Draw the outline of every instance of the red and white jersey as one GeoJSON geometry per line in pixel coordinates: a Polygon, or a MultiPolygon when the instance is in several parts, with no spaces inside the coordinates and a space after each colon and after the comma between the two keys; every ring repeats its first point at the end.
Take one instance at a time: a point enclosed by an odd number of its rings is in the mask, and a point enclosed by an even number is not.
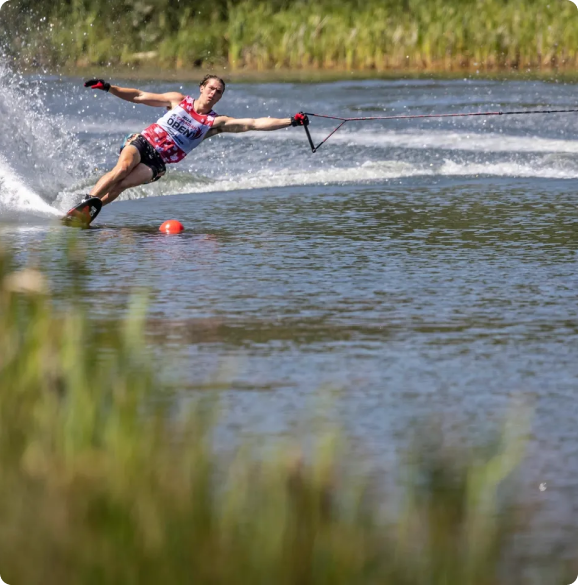
{"type": "Polygon", "coordinates": [[[165,163],[176,163],[183,159],[187,154],[201,143],[207,133],[211,128],[217,115],[213,110],[205,115],[197,114],[194,109],[194,99],[187,95],[177,106],[170,110],[155,123],[148,127],[141,133],[160,155],[165,163]]]}

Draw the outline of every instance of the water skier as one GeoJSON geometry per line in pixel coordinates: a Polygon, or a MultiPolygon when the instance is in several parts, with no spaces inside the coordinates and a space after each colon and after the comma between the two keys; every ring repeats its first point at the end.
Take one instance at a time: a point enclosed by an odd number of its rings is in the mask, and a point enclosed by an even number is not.
{"type": "Polygon", "coordinates": [[[289,127],[309,124],[307,116],[301,112],[290,118],[236,118],[217,114],[213,109],[225,93],[225,82],[218,76],[206,75],[199,85],[200,93],[198,99],[176,92],[170,92],[158,94],[130,88],[121,88],[99,79],[92,79],[85,82],[83,86],[104,91],[129,102],[157,107],[165,107],[169,110],[155,123],[150,125],[140,133],[129,136],[121,149],[119,158],[114,168],[99,179],[87,198],[99,198],[104,206],[113,201],[126,189],[157,181],[166,173],[166,164],[178,163],[205,139],[224,132],[238,133],[250,131],[271,131],[289,127]]]}

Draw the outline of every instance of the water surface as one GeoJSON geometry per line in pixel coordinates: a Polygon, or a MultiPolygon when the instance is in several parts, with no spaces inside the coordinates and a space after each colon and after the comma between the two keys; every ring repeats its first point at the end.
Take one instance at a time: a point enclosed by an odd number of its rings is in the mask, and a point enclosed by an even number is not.
{"type": "MultiPolygon", "coordinates": [[[[337,419],[374,454],[395,450],[415,427],[435,415],[471,431],[484,428],[519,394],[534,400],[532,484],[549,483],[542,501],[571,516],[576,493],[577,439],[575,396],[578,376],[578,218],[576,192],[578,173],[578,116],[570,114],[348,124],[314,155],[310,152],[302,129],[220,136],[206,142],[159,183],[134,190],[103,210],[93,228],[76,234],[93,261],[89,287],[92,312],[101,317],[125,313],[128,292],[145,287],[150,295],[150,343],[158,356],[172,355],[163,375],[190,389],[219,375],[224,382],[228,424],[243,433],[270,436],[307,426],[303,414],[315,405],[321,388],[331,388],[334,398],[329,417],[337,419]],[[178,218],[187,229],[180,237],[158,234],[162,220],[178,218]]],[[[85,91],[78,79],[22,78],[17,82],[4,70],[0,100],[0,239],[17,250],[19,260],[40,256],[56,290],[67,283],[60,264],[66,231],[54,218],[73,204],[114,161],[123,135],[141,130],[163,111],[129,104],[102,93],[85,91]],[[24,120],[19,113],[23,91],[30,95],[30,114],[24,120]]],[[[503,81],[369,81],[310,84],[231,84],[217,110],[230,116],[288,116],[299,110],[348,116],[359,116],[576,106],[575,86],[554,83],[503,81]]],[[[332,129],[330,121],[313,119],[311,130],[319,140],[332,129]]],[[[160,92],[178,87],[143,82],[140,87],[160,92]]],[[[195,95],[193,83],[179,89],[195,95]]]]}

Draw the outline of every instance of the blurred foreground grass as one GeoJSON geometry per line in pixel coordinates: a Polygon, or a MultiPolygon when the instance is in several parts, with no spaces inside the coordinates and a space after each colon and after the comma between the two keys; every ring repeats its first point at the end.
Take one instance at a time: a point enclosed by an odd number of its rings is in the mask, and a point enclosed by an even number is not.
{"type": "Polygon", "coordinates": [[[332,433],[321,433],[314,447],[304,452],[295,443],[257,451],[246,446],[228,454],[214,448],[215,413],[202,399],[181,401],[177,410],[156,378],[144,344],[145,304],[136,297],[125,320],[98,328],[78,300],[85,296],[82,263],[72,257],[73,286],[55,302],[44,275],[32,269],[16,269],[8,253],[0,253],[0,576],[11,585],[65,583],[123,584],[196,583],[305,584],[477,585],[529,583],[516,559],[514,535],[520,524],[507,488],[524,453],[519,426],[507,424],[503,438],[489,451],[471,451],[463,458],[456,449],[417,448],[407,468],[403,497],[386,498],[375,479],[356,472],[353,463],[332,433]]]}

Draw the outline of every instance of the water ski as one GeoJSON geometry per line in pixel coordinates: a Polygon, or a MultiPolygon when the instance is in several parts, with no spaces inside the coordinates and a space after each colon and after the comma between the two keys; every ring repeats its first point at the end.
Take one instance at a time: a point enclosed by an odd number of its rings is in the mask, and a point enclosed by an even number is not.
{"type": "Polygon", "coordinates": [[[93,197],[83,201],[79,204],[68,211],[66,215],[61,220],[64,225],[84,227],[88,227],[92,221],[96,218],[102,207],[101,199],[93,197]]]}

